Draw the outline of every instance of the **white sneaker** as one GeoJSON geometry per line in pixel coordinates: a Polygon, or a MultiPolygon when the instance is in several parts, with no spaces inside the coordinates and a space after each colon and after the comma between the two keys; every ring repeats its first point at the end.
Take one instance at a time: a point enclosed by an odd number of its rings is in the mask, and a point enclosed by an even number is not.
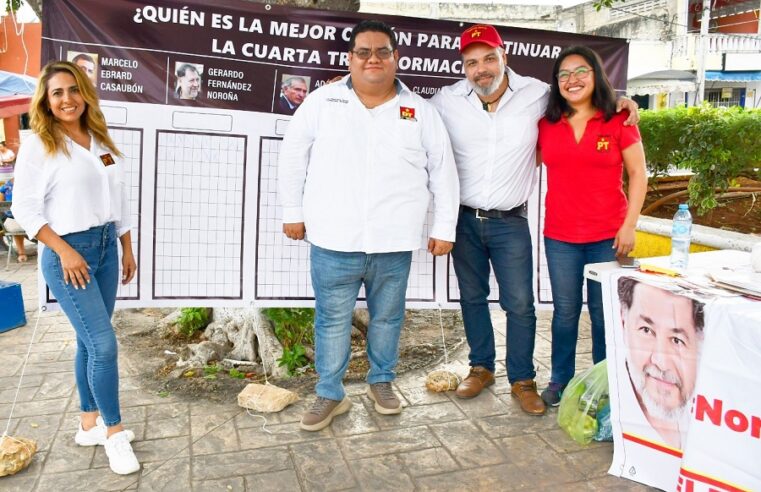
{"type": "MultiPolygon", "coordinates": [[[[80,421],[77,432],[75,436],[75,442],[80,446],[86,446],[105,445],[107,438],[107,428],[101,416],[98,416],[96,420],[96,425],[86,432],[83,428],[80,421]]],[[[124,431],[127,434],[129,442],[133,441],[135,436],[133,431],[129,430],[124,431]]]]}
{"type": "Polygon", "coordinates": [[[126,475],[136,472],[140,469],[140,465],[133,451],[126,431],[121,431],[110,436],[106,441],[104,448],[109,460],[110,467],[113,472],[122,475],[126,475]]]}

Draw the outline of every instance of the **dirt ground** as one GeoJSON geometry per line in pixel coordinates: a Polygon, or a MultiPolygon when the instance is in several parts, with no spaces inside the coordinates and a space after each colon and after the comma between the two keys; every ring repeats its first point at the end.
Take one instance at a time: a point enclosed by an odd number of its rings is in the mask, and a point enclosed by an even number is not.
{"type": "MultiPolygon", "coordinates": [[[[212,377],[197,369],[190,377],[172,377],[168,375],[175,367],[177,355],[187,343],[195,343],[203,339],[200,332],[191,340],[179,337],[169,339],[158,336],[156,326],[161,319],[173,310],[148,308],[120,310],[115,314],[114,324],[122,351],[131,366],[140,368],[142,386],[161,395],[172,395],[190,398],[202,397],[216,401],[234,401],[238,393],[250,382],[264,382],[264,376],[251,374],[245,379],[236,379],[221,370],[212,377]]],[[[425,367],[432,367],[444,358],[438,310],[408,310],[400,341],[400,353],[397,374],[425,367]]],[[[460,311],[448,310],[442,312],[442,322],[446,339],[447,350],[453,355],[465,342],[460,311]]],[[[297,391],[311,392],[317,378],[313,369],[309,369],[301,376],[277,379],[278,386],[297,391]]],[[[351,360],[345,381],[363,381],[369,367],[366,356],[361,356],[351,360]]],[[[352,351],[364,350],[364,339],[352,341],[352,351]]]]}
{"type": "MultiPolygon", "coordinates": [[[[729,198],[719,200],[719,206],[700,217],[693,211],[693,223],[743,233],[761,234],[761,192],[753,195],[740,198],[729,198]]],[[[659,184],[657,190],[649,189],[644,208],[664,196],[687,187],[687,180],[678,181],[670,180],[668,182],[659,184]]],[[[672,219],[680,202],[686,202],[687,197],[682,197],[660,207],[648,215],[659,218],[672,219]]],[[[761,182],[745,178],[738,178],[739,185],[745,187],[761,187],[761,182]]]]}

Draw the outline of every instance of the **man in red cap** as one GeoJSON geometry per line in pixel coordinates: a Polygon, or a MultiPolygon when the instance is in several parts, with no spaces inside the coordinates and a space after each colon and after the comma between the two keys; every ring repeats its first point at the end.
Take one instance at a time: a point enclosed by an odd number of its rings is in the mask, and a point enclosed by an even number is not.
{"type": "MultiPolygon", "coordinates": [[[[466,79],[444,88],[430,100],[441,114],[450,136],[459,175],[461,204],[454,247],[452,254],[460,292],[460,301],[469,347],[470,373],[456,391],[459,398],[472,398],[494,383],[495,361],[495,339],[488,306],[490,263],[499,287],[499,304],[507,313],[507,375],[512,393],[524,411],[532,415],[543,415],[547,408],[537,392],[533,359],[536,324],[533,291],[533,268],[531,240],[527,217],[527,201],[537,181],[536,163],[537,123],[544,115],[550,87],[537,79],[521,76],[509,68],[501,36],[495,27],[488,25],[473,25],[461,34],[460,47],[466,79]]],[[[632,110],[633,122],[637,122],[636,104],[626,99],[626,108],[632,110]]]]}

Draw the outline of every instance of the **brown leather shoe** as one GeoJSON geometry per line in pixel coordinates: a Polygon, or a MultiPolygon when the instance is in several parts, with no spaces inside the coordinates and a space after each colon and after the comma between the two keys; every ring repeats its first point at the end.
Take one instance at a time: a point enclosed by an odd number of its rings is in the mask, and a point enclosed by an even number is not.
{"type": "Polygon", "coordinates": [[[470,369],[469,375],[458,386],[455,392],[455,395],[460,398],[472,398],[480,394],[483,389],[494,384],[495,381],[493,373],[481,366],[475,366],[470,369]]]}
{"type": "Polygon", "coordinates": [[[546,406],[537,392],[537,387],[535,381],[531,379],[527,380],[517,381],[511,385],[511,392],[512,396],[518,399],[522,410],[530,415],[541,416],[546,412],[546,406]]]}

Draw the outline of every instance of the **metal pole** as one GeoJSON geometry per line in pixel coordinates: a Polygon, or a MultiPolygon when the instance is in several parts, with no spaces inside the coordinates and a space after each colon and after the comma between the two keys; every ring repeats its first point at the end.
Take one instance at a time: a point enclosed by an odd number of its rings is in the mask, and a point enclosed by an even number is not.
{"type": "Polygon", "coordinates": [[[696,106],[703,103],[705,92],[705,69],[708,44],[708,39],[707,37],[710,19],[711,0],[703,0],[702,13],[697,58],[697,68],[696,79],[697,79],[696,106]]]}

